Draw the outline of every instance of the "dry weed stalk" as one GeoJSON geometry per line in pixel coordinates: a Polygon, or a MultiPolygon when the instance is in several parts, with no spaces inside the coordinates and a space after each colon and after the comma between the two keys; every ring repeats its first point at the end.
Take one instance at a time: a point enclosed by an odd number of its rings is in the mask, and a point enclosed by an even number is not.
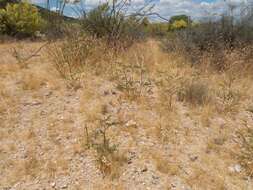
{"type": "Polygon", "coordinates": [[[118,177],[120,173],[120,168],[126,161],[126,160],[125,156],[120,154],[117,150],[117,146],[115,144],[111,144],[111,139],[108,133],[111,128],[116,126],[120,124],[116,121],[114,121],[113,116],[108,113],[107,110],[106,106],[103,106],[101,116],[96,119],[97,125],[98,123],[98,128],[94,129],[90,132],[89,133],[89,129],[87,125],[84,127],[86,143],[87,148],[92,148],[96,151],[97,155],[97,160],[98,166],[104,177],[109,176],[113,178],[118,177]]]}
{"type": "Polygon", "coordinates": [[[134,58],[135,62],[133,63],[129,63],[127,62],[122,64],[118,66],[116,75],[117,81],[117,85],[118,89],[126,93],[127,98],[131,100],[135,100],[141,97],[145,97],[146,96],[151,92],[152,88],[152,82],[150,76],[149,78],[149,73],[145,64],[143,55],[138,55],[134,54],[134,58]]]}

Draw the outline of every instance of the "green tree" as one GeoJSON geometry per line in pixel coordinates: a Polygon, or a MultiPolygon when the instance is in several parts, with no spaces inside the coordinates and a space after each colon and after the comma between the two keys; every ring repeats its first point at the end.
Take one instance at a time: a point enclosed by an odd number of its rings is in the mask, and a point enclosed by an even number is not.
{"type": "Polygon", "coordinates": [[[0,0],[0,8],[5,8],[7,4],[8,3],[16,3],[20,1],[21,0],[0,0]]]}
{"type": "MultiPolygon", "coordinates": [[[[116,4],[118,1],[115,0],[113,6],[108,3],[103,4],[90,11],[87,15],[84,16],[83,20],[83,24],[85,31],[87,31],[91,34],[95,36],[100,38],[102,37],[106,39],[111,44],[116,45],[116,43],[120,43],[124,41],[124,44],[127,40],[131,44],[130,42],[134,39],[141,38],[143,34],[141,26],[141,19],[139,19],[134,15],[126,16],[124,12],[121,7],[123,5],[116,4]]],[[[119,1],[119,3],[121,2],[123,1],[119,1]]]]}
{"type": "MultiPolygon", "coordinates": [[[[113,26],[112,16],[110,14],[110,7],[108,3],[104,3],[106,4],[103,4],[90,11],[85,17],[83,21],[83,24],[86,30],[92,34],[97,36],[98,37],[102,37],[112,32],[113,26]]],[[[114,22],[116,22],[115,20],[114,22]]]]}
{"type": "Polygon", "coordinates": [[[26,2],[25,2],[20,3],[8,4],[7,5],[5,9],[0,9],[0,33],[9,34],[9,35],[18,36],[30,36],[35,35],[35,33],[41,29],[44,23],[44,22],[39,13],[37,9],[37,8],[26,2]]]}
{"type": "Polygon", "coordinates": [[[178,30],[187,28],[188,25],[186,21],[184,20],[177,20],[175,21],[171,24],[170,25],[169,29],[172,30],[178,30]]]}
{"type": "Polygon", "coordinates": [[[175,15],[177,16],[172,16],[170,19],[169,23],[169,27],[168,30],[171,31],[184,29],[191,25],[192,23],[192,21],[190,17],[186,15],[175,15]]]}
{"type": "Polygon", "coordinates": [[[178,21],[182,20],[186,22],[187,24],[187,25],[191,23],[192,21],[190,17],[186,15],[175,15],[177,16],[172,16],[170,19],[169,23],[172,24],[176,21],[178,21]]]}

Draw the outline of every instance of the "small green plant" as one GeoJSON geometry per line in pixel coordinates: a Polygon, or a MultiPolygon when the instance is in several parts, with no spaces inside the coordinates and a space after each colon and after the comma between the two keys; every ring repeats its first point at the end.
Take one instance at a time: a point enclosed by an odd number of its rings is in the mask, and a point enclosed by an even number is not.
{"type": "Polygon", "coordinates": [[[44,22],[39,13],[37,8],[30,4],[26,2],[22,2],[22,3],[11,4],[7,4],[6,8],[4,9],[0,9],[0,33],[15,36],[34,36],[36,33],[42,29],[44,22]]]}

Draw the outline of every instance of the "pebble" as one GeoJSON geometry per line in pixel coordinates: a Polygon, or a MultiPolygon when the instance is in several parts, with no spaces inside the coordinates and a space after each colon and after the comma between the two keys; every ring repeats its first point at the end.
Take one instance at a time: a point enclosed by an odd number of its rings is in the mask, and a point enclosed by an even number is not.
{"type": "Polygon", "coordinates": [[[62,189],[66,189],[68,187],[67,184],[63,184],[61,187],[62,189]]]}
{"type": "Polygon", "coordinates": [[[52,91],[48,91],[44,93],[44,96],[48,97],[49,96],[53,94],[53,92],[52,91]]]}
{"type": "Polygon", "coordinates": [[[35,106],[40,105],[43,103],[39,101],[34,101],[32,102],[26,102],[22,104],[25,106],[35,106]]]}
{"type": "Polygon", "coordinates": [[[146,167],[142,168],[141,172],[147,172],[148,170],[149,169],[145,166],[146,167]]]}
{"type": "Polygon", "coordinates": [[[240,164],[235,164],[237,165],[231,166],[229,167],[229,171],[235,173],[240,173],[242,170],[242,168],[240,164]]]}
{"type": "Polygon", "coordinates": [[[126,127],[136,127],[137,125],[137,123],[135,121],[131,120],[126,123],[126,127]]]}
{"type": "Polygon", "coordinates": [[[190,155],[189,157],[192,162],[196,161],[198,158],[198,156],[194,155],[190,155]]]}
{"type": "Polygon", "coordinates": [[[54,182],[53,183],[52,181],[51,186],[53,189],[56,185],[56,183],[54,182]]]}

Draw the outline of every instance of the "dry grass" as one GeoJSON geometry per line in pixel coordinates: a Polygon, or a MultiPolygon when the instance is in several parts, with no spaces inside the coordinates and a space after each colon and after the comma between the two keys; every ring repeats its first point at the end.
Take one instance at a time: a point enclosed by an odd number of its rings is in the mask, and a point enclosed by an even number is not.
{"type": "Polygon", "coordinates": [[[178,93],[178,97],[179,101],[185,101],[193,105],[202,105],[207,104],[210,100],[210,93],[207,84],[200,82],[202,81],[197,81],[200,79],[193,79],[194,81],[189,83],[187,82],[186,84],[182,84],[182,86],[178,93]]]}
{"type": "Polygon", "coordinates": [[[191,188],[196,189],[201,189],[206,188],[212,190],[223,190],[227,189],[225,184],[225,180],[222,176],[216,175],[218,176],[213,176],[211,175],[206,171],[201,168],[195,168],[194,174],[187,179],[187,181],[191,188]]]}
{"type": "MultiPolygon", "coordinates": [[[[71,180],[81,182],[72,186],[81,189],[81,184],[89,183],[85,179],[104,185],[102,189],[123,189],[134,183],[138,189],[141,183],[137,182],[139,178],[153,179],[149,176],[158,173],[160,177],[157,183],[163,184],[162,180],[174,176],[181,178],[184,183],[194,189],[228,189],[232,186],[244,187],[247,182],[237,175],[227,173],[228,164],[238,161],[247,172],[241,171],[240,176],[252,176],[252,141],[251,124],[248,125],[249,130],[242,133],[242,143],[240,160],[229,154],[228,150],[238,146],[237,139],[234,135],[240,127],[241,117],[245,117],[244,111],[252,112],[247,103],[252,101],[252,80],[250,66],[246,64],[240,69],[239,63],[233,64],[222,72],[218,72],[209,65],[204,63],[197,66],[192,66],[181,56],[176,53],[167,54],[160,49],[159,42],[152,40],[136,44],[123,52],[107,48],[103,42],[98,42],[94,39],[88,39],[88,47],[74,39],[63,43],[57,42],[49,48],[51,57],[50,61],[41,62],[40,58],[35,58],[27,62],[27,67],[20,67],[15,63],[11,66],[5,64],[1,65],[0,76],[2,80],[0,84],[0,119],[1,123],[0,136],[0,158],[4,164],[0,168],[5,174],[1,174],[0,187],[14,186],[22,179],[32,183],[36,178],[45,179],[50,182],[68,176],[71,180]],[[137,163],[143,163],[148,160],[155,167],[144,172],[138,173],[137,163]],[[40,100],[41,104],[37,105],[24,104],[36,100],[40,100]],[[67,88],[69,83],[78,84],[76,88],[67,88]],[[197,155],[196,159],[189,159],[189,155],[197,155]],[[7,159],[7,156],[17,157],[17,159],[7,159]],[[26,157],[22,157],[23,150],[26,157]],[[234,185],[234,178],[238,184],[234,185]],[[222,120],[221,124],[217,118],[222,120]]],[[[238,54],[229,54],[227,59],[238,61],[238,54]]],[[[158,189],[162,186],[152,186],[153,182],[148,186],[158,189]]],[[[246,119],[250,124],[252,115],[246,119]]],[[[46,188],[51,185],[45,182],[46,188]]],[[[252,59],[248,56],[247,61],[252,59]]]]}
{"type": "Polygon", "coordinates": [[[158,152],[156,153],[150,153],[152,154],[152,158],[155,162],[156,164],[157,170],[162,173],[173,176],[175,176],[179,174],[180,170],[178,163],[169,161],[168,159],[159,153],[158,152]]]}
{"type": "Polygon", "coordinates": [[[240,132],[240,136],[242,140],[241,148],[241,152],[236,156],[239,156],[240,163],[244,166],[249,176],[253,177],[253,130],[250,128],[245,129],[241,131],[240,132]]]}
{"type": "Polygon", "coordinates": [[[33,73],[28,73],[28,72],[24,74],[22,80],[21,78],[22,82],[22,86],[23,90],[39,90],[44,84],[45,86],[46,81],[45,79],[38,76],[33,73]]]}

